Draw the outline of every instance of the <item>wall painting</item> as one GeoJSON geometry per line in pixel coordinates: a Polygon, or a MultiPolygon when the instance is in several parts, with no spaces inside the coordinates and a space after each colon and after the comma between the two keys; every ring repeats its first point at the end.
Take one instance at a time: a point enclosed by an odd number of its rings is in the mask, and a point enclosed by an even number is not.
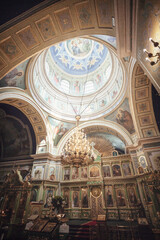
{"type": "Polygon", "coordinates": [[[126,176],[130,176],[131,174],[130,164],[128,163],[123,163],[122,166],[123,172],[125,177],[126,176]]]}
{"type": "Polygon", "coordinates": [[[105,186],[105,190],[106,202],[106,206],[109,207],[113,207],[114,206],[113,195],[113,190],[112,186],[105,186]]]}
{"type": "Polygon", "coordinates": [[[108,116],[105,117],[106,120],[108,120],[116,122],[122,126],[131,134],[135,132],[134,125],[133,126],[133,121],[130,111],[128,99],[126,98],[122,104],[118,109],[108,116]]]}
{"type": "Polygon", "coordinates": [[[64,122],[57,120],[51,117],[48,117],[48,119],[50,123],[53,133],[53,145],[56,146],[57,146],[60,140],[68,130],[70,130],[73,126],[74,128],[75,124],[64,122]]]}
{"type": "Polygon", "coordinates": [[[83,188],[82,191],[82,208],[88,208],[88,195],[87,188],[83,188]]]}
{"type": "Polygon", "coordinates": [[[112,166],[113,176],[116,177],[123,175],[121,173],[120,165],[114,165],[112,166]]]}
{"type": "Polygon", "coordinates": [[[7,74],[0,80],[0,87],[17,87],[23,89],[25,89],[25,73],[27,65],[29,61],[30,60],[26,60],[26,61],[22,63],[12,70],[7,74]]]}
{"type": "Polygon", "coordinates": [[[107,166],[103,166],[103,171],[104,177],[111,177],[110,165],[109,167],[109,165],[107,166]]]}
{"type": "Polygon", "coordinates": [[[95,178],[96,177],[100,177],[100,171],[99,167],[95,166],[92,166],[90,169],[90,177],[95,178]]]}
{"type": "Polygon", "coordinates": [[[70,168],[64,168],[64,181],[66,181],[70,180],[70,168]]]}
{"type": "Polygon", "coordinates": [[[74,208],[79,207],[79,191],[73,191],[72,194],[72,207],[74,208]]]}
{"type": "Polygon", "coordinates": [[[121,207],[126,206],[125,193],[123,189],[116,189],[116,194],[117,202],[117,206],[121,207]]]}

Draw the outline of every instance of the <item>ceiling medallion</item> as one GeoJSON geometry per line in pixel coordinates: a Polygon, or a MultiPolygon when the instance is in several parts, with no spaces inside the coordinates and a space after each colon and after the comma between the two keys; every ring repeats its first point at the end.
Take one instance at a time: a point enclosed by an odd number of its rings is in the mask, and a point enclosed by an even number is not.
{"type": "Polygon", "coordinates": [[[76,116],[77,126],[72,136],[69,138],[64,147],[63,152],[61,156],[61,163],[64,165],[72,165],[76,167],[85,166],[87,166],[93,163],[94,159],[93,154],[92,156],[93,150],[93,144],[90,144],[86,137],[86,135],[84,132],[84,130],[79,128],[79,121],[81,117],[82,116],[78,115],[76,116]]]}

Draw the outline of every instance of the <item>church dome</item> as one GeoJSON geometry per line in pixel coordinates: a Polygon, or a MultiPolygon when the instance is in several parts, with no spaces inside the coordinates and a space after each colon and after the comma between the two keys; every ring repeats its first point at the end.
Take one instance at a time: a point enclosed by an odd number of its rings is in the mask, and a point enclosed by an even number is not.
{"type": "Polygon", "coordinates": [[[80,114],[82,121],[94,119],[107,114],[115,108],[121,101],[125,93],[125,78],[122,64],[118,59],[113,49],[108,46],[110,45],[103,44],[96,40],[91,39],[89,38],[76,38],[64,41],[54,45],[37,56],[33,61],[31,67],[30,75],[28,79],[29,81],[30,90],[34,98],[43,109],[52,116],[60,119],[63,115],[63,119],[71,121],[75,120],[75,115],[80,114]]]}

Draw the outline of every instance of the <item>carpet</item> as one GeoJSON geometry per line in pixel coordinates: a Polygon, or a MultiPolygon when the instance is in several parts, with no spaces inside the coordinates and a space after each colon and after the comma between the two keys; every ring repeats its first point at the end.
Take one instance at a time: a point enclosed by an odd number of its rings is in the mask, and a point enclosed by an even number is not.
{"type": "Polygon", "coordinates": [[[93,226],[97,224],[97,221],[95,220],[91,221],[90,221],[83,224],[81,225],[89,226],[93,226]]]}

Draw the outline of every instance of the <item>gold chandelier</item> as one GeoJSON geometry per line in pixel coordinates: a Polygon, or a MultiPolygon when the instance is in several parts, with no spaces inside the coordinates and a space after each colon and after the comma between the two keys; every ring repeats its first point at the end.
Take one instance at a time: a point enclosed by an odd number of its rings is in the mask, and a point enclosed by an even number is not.
{"type": "MultiPolygon", "coordinates": [[[[154,54],[149,52],[145,49],[142,50],[149,56],[145,58],[147,59],[145,60],[149,61],[151,66],[153,66],[159,62],[160,60],[160,52],[156,51],[158,52],[154,55],[154,54]],[[155,61],[154,61],[150,59],[155,59],[155,61]]],[[[158,42],[156,42],[151,38],[148,39],[152,42],[152,43],[155,48],[159,48],[160,50],[160,46],[158,42]]]]}
{"type": "Polygon", "coordinates": [[[76,167],[85,166],[92,164],[94,160],[94,158],[92,154],[93,150],[91,149],[93,148],[87,139],[83,129],[80,129],[79,126],[80,115],[77,115],[76,118],[77,122],[77,126],[74,133],[73,134],[68,140],[65,145],[63,149],[63,152],[61,156],[61,163],[64,165],[72,165],[76,167]]]}

